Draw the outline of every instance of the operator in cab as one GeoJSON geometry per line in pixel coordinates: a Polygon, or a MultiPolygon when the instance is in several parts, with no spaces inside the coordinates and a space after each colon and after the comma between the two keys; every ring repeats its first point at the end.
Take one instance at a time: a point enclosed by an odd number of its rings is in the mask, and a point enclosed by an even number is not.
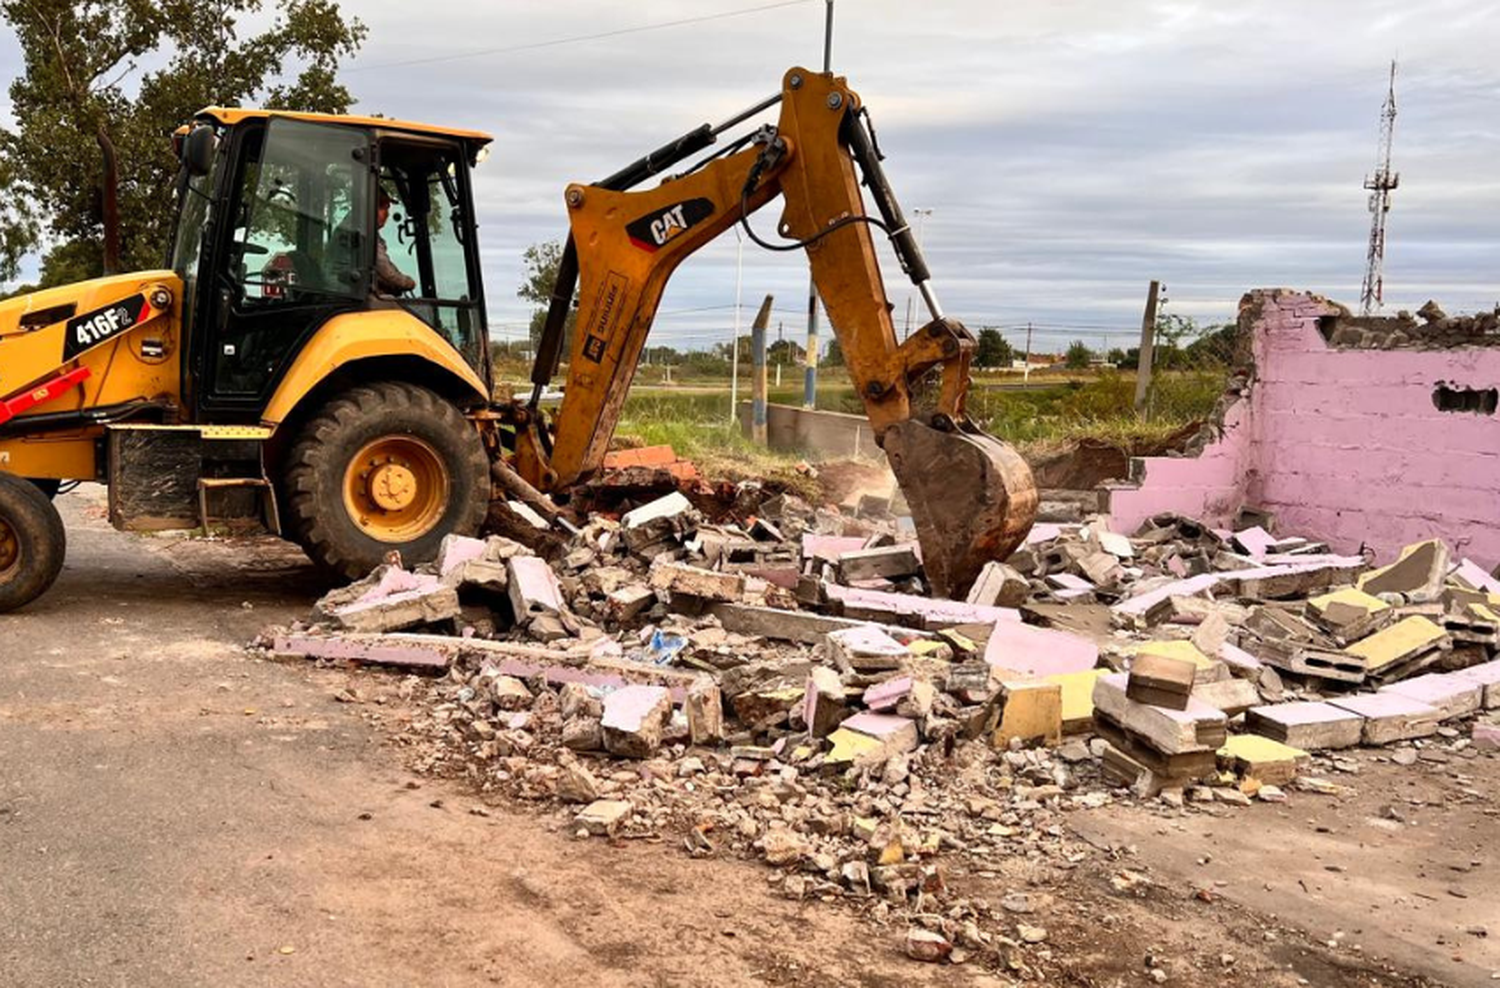
{"type": "Polygon", "coordinates": [[[401,271],[389,258],[386,242],[379,232],[385,225],[389,217],[391,205],[391,197],[385,189],[381,188],[378,193],[377,202],[377,225],[374,292],[378,295],[393,296],[415,289],[416,282],[401,271]]]}

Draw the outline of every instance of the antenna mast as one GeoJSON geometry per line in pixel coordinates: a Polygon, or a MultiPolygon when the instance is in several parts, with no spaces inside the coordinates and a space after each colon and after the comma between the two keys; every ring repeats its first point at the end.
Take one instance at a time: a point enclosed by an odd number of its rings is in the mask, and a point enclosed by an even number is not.
{"type": "Polygon", "coordinates": [[[1368,205],[1373,217],[1367,253],[1367,266],[1361,291],[1360,306],[1361,315],[1368,316],[1383,305],[1383,265],[1386,234],[1386,217],[1391,205],[1390,192],[1399,186],[1399,174],[1391,171],[1393,132],[1396,113],[1395,90],[1396,62],[1392,60],[1388,93],[1382,110],[1376,173],[1364,180],[1364,188],[1370,191],[1368,205]]]}

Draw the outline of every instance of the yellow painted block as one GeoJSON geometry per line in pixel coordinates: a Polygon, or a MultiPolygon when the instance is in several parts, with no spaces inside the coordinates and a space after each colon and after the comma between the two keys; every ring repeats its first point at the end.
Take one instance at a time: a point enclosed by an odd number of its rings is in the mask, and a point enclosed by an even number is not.
{"type": "Polygon", "coordinates": [[[1231,735],[1217,753],[1222,766],[1226,766],[1247,777],[1252,777],[1266,784],[1283,785],[1295,778],[1300,768],[1311,760],[1307,752],[1271,739],[1251,734],[1231,735]]]}
{"type": "Polygon", "coordinates": [[[920,656],[939,655],[946,653],[951,653],[952,647],[946,643],[936,640],[927,639],[914,642],[907,647],[913,653],[920,656]]]}
{"type": "Polygon", "coordinates": [[[1411,616],[1346,648],[1345,653],[1363,660],[1368,671],[1376,671],[1394,662],[1419,653],[1426,648],[1435,646],[1445,638],[1447,632],[1430,620],[1421,616],[1411,616]]]}
{"type": "Polygon", "coordinates": [[[827,739],[833,746],[824,763],[834,765],[851,764],[863,756],[870,756],[879,752],[883,747],[881,741],[866,735],[842,727],[829,734],[827,739]]]}
{"type": "Polygon", "coordinates": [[[1353,587],[1346,587],[1339,590],[1310,599],[1308,603],[1317,613],[1322,614],[1330,604],[1339,603],[1363,609],[1371,616],[1390,610],[1390,605],[1379,598],[1353,587]]]}
{"type": "Polygon", "coordinates": [[[1007,747],[1012,738],[1049,744],[1060,744],[1062,733],[1062,692],[1059,684],[1042,680],[1014,680],[1001,683],[1002,708],[1000,720],[991,742],[997,747],[1007,747]]]}
{"type": "Polygon", "coordinates": [[[1095,682],[1109,671],[1105,669],[1094,669],[1076,673],[1056,674],[1046,677],[1047,682],[1055,683],[1061,688],[1061,715],[1065,733],[1071,733],[1089,729],[1093,721],[1094,706],[1092,696],[1095,682]]]}
{"type": "Polygon", "coordinates": [[[1208,657],[1189,640],[1171,640],[1169,641],[1146,641],[1133,646],[1129,649],[1130,654],[1148,654],[1190,662],[1199,668],[1208,669],[1217,664],[1219,660],[1208,657]]]}

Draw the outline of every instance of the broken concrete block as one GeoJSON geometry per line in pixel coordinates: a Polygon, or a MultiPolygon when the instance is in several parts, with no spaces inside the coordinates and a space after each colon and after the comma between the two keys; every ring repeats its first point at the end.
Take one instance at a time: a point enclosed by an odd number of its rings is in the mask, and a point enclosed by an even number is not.
{"type": "Polygon", "coordinates": [[[986,563],[966,597],[966,603],[984,606],[1017,607],[1025,602],[1030,592],[1030,584],[1023,575],[1007,564],[996,561],[986,563]]]}
{"type": "Polygon", "coordinates": [[[1207,573],[1158,586],[1129,598],[1113,606],[1110,610],[1122,624],[1132,627],[1147,627],[1158,623],[1171,614],[1173,597],[1189,597],[1205,595],[1220,583],[1221,575],[1214,573],[1207,573]]]}
{"type": "Polygon", "coordinates": [[[1193,690],[1197,668],[1192,662],[1143,652],[1135,655],[1130,664],[1127,682],[1127,696],[1133,701],[1181,710],[1185,709],[1193,690]]]}
{"type": "Polygon", "coordinates": [[[1400,593],[1408,602],[1423,603],[1439,599],[1449,566],[1449,549],[1441,539],[1406,546],[1396,561],[1386,566],[1372,570],[1360,577],[1357,584],[1358,588],[1369,594],[1400,593]]]}
{"type": "Polygon", "coordinates": [[[1500,659],[1467,668],[1451,674],[1477,684],[1483,688],[1481,704],[1485,709],[1500,708],[1500,659]]]}
{"type": "Polygon", "coordinates": [[[1245,554],[1254,559],[1263,559],[1267,553],[1278,541],[1258,525],[1253,527],[1234,533],[1233,540],[1245,554]]]}
{"type": "Polygon", "coordinates": [[[603,735],[600,717],[585,713],[580,713],[564,720],[561,730],[561,741],[564,746],[575,751],[604,751],[603,735]]]}
{"type": "Polygon", "coordinates": [[[1053,745],[1061,743],[1063,722],[1061,687],[1059,683],[1042,680],[1011,680],[1002,682],[998,696],[999,710],[999,721],[992,736],[992,744],[999,748],[1007,748],[1013,738],[1023,742],[1053,745]]]}
{"type": "Polygon", "coordinates": [[[1117,583],[1123,574],[1123,570],[1117,558],[1108,552],[1100,551],[1087,554],[1078,561],[1078,565],[1087,579],[1097,586],[1110,587],[1117,583]]]}
{"type": "Polygon", "coordinates": [[[562,765],[556,788],[557,795],[563,802],[592,804],[599,798],[599,782],[584,766],[571,761],[562,765]]]}
{"type": "Polygon", "coordinates": [[[614,837],[633,811],[632,803],[622,800],[597,800],[587,806],[575,816],[574,821],[578,828],[593,836],[614,837]]]}
{"type": "Polygon", "coordinates": [[[1450,582],[1467,589],[1492,595],[1500,595],[1500,580],[1469,559],[1463,558],[1449,577],[1450,582]]]}
{"type": "Polygon", "coordinates": [[[1471,733],[1471,741],[1476,748],[1487,750],[1500,750],[1500,724],[1483,722],[1474,723],[1471,733]]]}
{"type": "Polygon", "coordinates": [[[645,758],[655,753],[661,743],[663,729],[671,710],[670,692],[664,687],[631,685],[617,690],[605,696],[601,724],[605,749],[613,754],[625,757],[645,758]]]}
{"type": "Polygon", "coordinates": [[[908,718],[892,715],[866,712],[853,715],[841,723],[842,728],[872,737],[880,741],[888,755],[913,751],[917,746],[920,739],[917,724],[908,718]]]}
{"type": "Polygon", "coordinates": [[[1255,779],[1265,784],[1279,786],[1290,784],[1312,759],[1307,751],[1256,734],[1241,734],[1229,738],[1216,754],[1224,767],[1242,777],[1255,779]]]}
{"type": "Polygon", "coordinates": [[[1105,669],[1092,669],[1082,672],[1055,674],[1045,677],[1047,681],[1059,685],[1061,693],[1062,734],[1067,735],[1087,732],[1092,729],[1094,709],[1092,697],[1094,686],[1097,680],[1109,672],[1105,669]]]}
{"type": "Polygon", "coordinates": [[[1190,640],[1195,648],[1206,657],[1214,657],[1218,655],[1226,643],[1230,627],[1228,620],[1219,611],[1215,610],[1206,614],[1195,630],[1190,640]]]}
{"type": "Polygon", "coordinates": [[[896,625],[902,625],[934,631],[960,625],[976,625],[1007,621],[1020,622],[1019,612],[1010,608],[988,607],[957,601],[899,593],[867,590],[831,584],[824,587],[829,602],[838,607],[843,616],[896,625]]]}
{"type": "Polygon", "coordinates": [[[681,492],[674,492],[627,512],[621,516],[621,528],[626,529],[638,528],[651,521],[683,514],[694,510],[690,501],[681,492]]]}
{"type": "Polygon", "coordinates": [[[508,593],[517,622],[524,622],[539,614],[559,614],[565,609],[559,584],[553,571],[543,559],[533,556],[516,556],[507,560],[508,578],[508,593]]]}
{"type": "Polygon", "coordinates": [[[914,545],[907,543],[871,548],[864,548],[843,553],[839,556],[838,563],[841,578],[845,583],[883,578],[888,579],[898,579],[917,574],[920,569],[920,563],[914,545]]]}
{"type": "Polygon", "coordinates": [[[716,743],[724,738],[723,705],[721,691],[711,676],[700,676],[688,689],[683,705],[689,728],[689,740],[695,745],[716,743]]]}
{"type": "Polygon", "coordinates": [[[717,572],[683,564],[658,561],[651,567],[650,584],[655,590],[665,590],[674,595],[683,595],[711,601],[736,602],[743,598],[745,587],[745,577],[739,573],[717,572]]]}
{"type": "Polygon", "coordinates": [[[810,670],[803,698],[803,719],[810,734],[816,738],[826,737],[834,732],[848,715],[843,685],[836,673],[827,667],[819,666],[810,670]]]}
{"type": "Polygon", "coordinates": [[[1396,693],[1377,692],[1332,699],[1328,703],[1364,718],[1361,740],[1366,745],[1381,745],[1397,741],[1428,736],[1436,732],[1443,717],[1442,711],[1427,704],[1396,693]]]}
{"type": "Polygon", "coordinates": [[[486,546],[484,540],[465,536],[450,532],[440,543],[434,565],[440,577],[446,577],[463,564],[472,560],[480,559],[484,554],[486,546]]]}
{"type": "Polygon", "coordinates": [[[529,505],[519,500],[508,500],[506,504],[510,511],[528,525],[540,531],[549,531],[551,526],[545,518],[529,505]]]}
{"type": "Polygon", "coordinates": [[[1256,707],[1246,712],[1246,728],[1251,732],[1309,751],[1343,748],[1357,745],[1362,737],[1363,720],[1360,716],[1327,703],[1303,701],[1256,707]]]}
{"type": "Polygon", "coordinates": [[[459,617],[461,606],[456,589],[433,582],[423,588],[394,593],[341,606],[331,613],[340,628],[357,632],[385,633],[459,617]]]}
{"type": "Polygon", "coordinates": [[[655,592],[650,587],[640,584],[631,584],[606,593],[606,608],[611,619],[617,622],[628,622],[653,605],[656,599],[655,592]]]}
{"type": "Polygon", "coordinates": [[[911,676],[899,676],[866,688],[862,698],[864,705],[871,710],[876,711],[893,710],[899,701],[911,691],[914,681],[911,676]]]}
{"type": "Polygon", "coordinates": [[[491,700],[500,711],[516,711],[530,709],[534,700],[534,696],[524,683],[512,676],[493,674],[493,670],[486,670],[487,688],[491,700]]]}
{"type": "Polygon", "coordinates": [[[1089,531],[1091,536],[1099,545],[1102,550],[1122,560],[1134,558],[1135,554],[1134,546],[1127,536],[1101,528],[1091,524],[1089,531]]]}
{"type": "Polygon", "coordinates": [[[1232,718],[1261,703],[1261,697],[1254,683],[1247,679],[1231,678],[1217,682],[1198,684],[1193,687],[1192,698],[1223,712],[1227,717],[1232,718]]]}
{"type": "Polygon", "coordinates": [[[1464,678],[1461,673],[1434,674],[1420,676],[1384,687],[1378,692],[1398,694],[1438,708],[1442,713],[1443,719],[1459,717],[1476,712],[1480,707],[1485,690],[1484,685],[1471,678],[1464,678]]]}
{"type": "Polygon", "coordinates": [[[1216,656],[1227,665],[1234,676],[1251,680],[1258,678],[1264,665],[1254,656],[1236,645],[1226,642],[1221,647],[1216,656]]]}
{"type": "Polygon", "coordinates": [[[1451,648],[1451,637],[1438,625],[1424,617],[1413,615],[1348,647],[1343,651],[1362,662],[1368,674],[1378,676],[1430,651],[1451,648]]]}
{"type": "Polygon", "coordinates": [[[1350,642],[1363,638],[1387,625],[1394,613],[1394,609],[1381,599],[1356,588],[1349,587],[1313,598],[1307,602],[1307,613],[1314,623],[1343,642],[1350,642]]]}
{"type": "Polygon", "coordinates": [[[1203,653],[1189,640],[1151,640],[1131,646],[1129,651],[1133,659],[1147,655],[1185,662],[1194,666],[1194,681],[1198,683],[1215,682],[1232,677],[1228,667],[1222,662],[1203,653]]]}
{"type": "Polygon", "coordinates": [[[777,685],[766,688],[745,690],[733,695],[730,702],[737,719],[745,725],[766,727],[785,722],[789,713],[803,700],[804,691],[794,686],[777,685]]]}
{"type": "Polygon", "coordinates": [[[921,725],[928,724],[927,720],[938,700],[938,690],[933,684],[925,680],[919,679],[913,682],[910,689],[898,700],[895,708],[897,715],[915,720],[921,725]]]}
{"type": "Polygon", "coordinates": [[[278,635],[273,642],[273,652],[277,657],[318,659],[439,669],[447,668],[453,657],[453,652],[386,638],[362,635],[344,634],[333,638],[311,635],[278,635]]]}
{"type": "Polygon", "coordinates": [[[1069,632],[1008,621],[995,622],[985,649],[985,662],[1016,677],[1035,676],[1040,677],[1064,673],[1087,671],[1098,664],[1099,647],[1091,640],[1069,632]]]}
{"type": "Polygon", "coordinates": [[[831,632],[824,637],[830,658],[845,672],[875,672],[899,669],[911,654],[905,645],[879,629],[866,625],[831,632]]]}
{"type": "Polygon", "coordinates": [[[827,740],[832,745],[825,758],[825,764],[837,768],[841,768],[863,764],[877,764],[884,761],[883,747],[880,741],[872,737],[840,727],[827,736],[827,740]]]}
{"type": "Polygon", "coordinates": [[[1096,721],[1105,718],[1122,731],[1143,741],[1157,752],[1165,755],[1216,750],[1227,735],[1227,719],[1224,713],[1190,697],[1187,707],[1180,711],[1132,701],[1127,694],[1128,674],[1116,673],[1100,677],[1096,682],[1093,695],[1096,721]]]}

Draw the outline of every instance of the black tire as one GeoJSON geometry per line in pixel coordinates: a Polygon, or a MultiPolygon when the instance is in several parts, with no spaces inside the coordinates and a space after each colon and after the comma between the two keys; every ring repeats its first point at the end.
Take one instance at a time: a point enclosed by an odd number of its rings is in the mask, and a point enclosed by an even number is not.
{"type": "Polygon", "coordinates": [[[61,518],[47,496],[29,481],[0,473],[0,613],[11,611],[30,603],[51,587],[62,569],[66,550],[66,534],[61,518]]]}
{"type": "Polygon", "coordinates": [[[304,425],[289,453],[283,473],[286,493],[285,515],[288,534],[323,568],[347,580],[363,577],[392,550],[399,550],[407,565],[434,559],[442,539],[450,533],[477,534],[487,512],[490,493],[489,461],[476,428],[452,403],[423,387],[403,382],[381,382],[353,388],[333,399],[304,425]],[[375,443],[419,443],[446,477],[446,494],[430,502],[430,522],[416,521],[424,529],[399,539],[372,537],[368,516],[385,513],[371,504],[363,519],[352,512],[345,493],[353,460],[375,443]]]}

